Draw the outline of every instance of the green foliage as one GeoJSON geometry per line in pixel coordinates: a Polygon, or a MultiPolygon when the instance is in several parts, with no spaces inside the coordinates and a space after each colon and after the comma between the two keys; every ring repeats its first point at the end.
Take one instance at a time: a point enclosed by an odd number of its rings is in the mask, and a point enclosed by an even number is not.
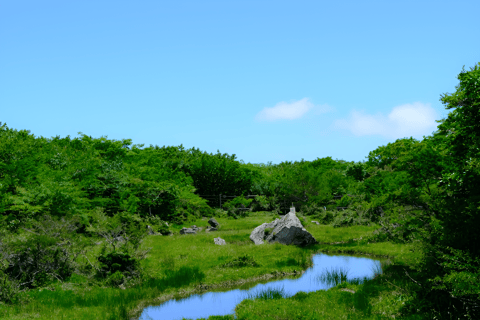
{"type": "Polygon", "coordinates": [[[266,211],[270,209],[271,207],[271,201],[266,197],[268,196],[256,196],[252,205],[253,210],[256,211],[266,211]]]}
{"type": "Polygon", "coordinates": [[[351,197],[348,195],[344,195],[341,199],[337,200],[336,204],[340,207],[348,207],[353,201],[352,197],[351,197]]]}
{"type": "Polygon", "coordinates": [[[223,209],[226,210],[228,215],[234,217],[241,216],[245,217],[244,216],[248,215],[249,207],[253,200],[254,199],[247,199],[243,196],[239,196],[223,204],[223,209]]]}
{"type": "Polygon", "coordinates": [[[7,275],[0,270],[0,303],[16,303],[19,299],[19,287],[18,283],[14,280],[10,279],[7,275]]]}
{"type": "Polygon", "coordinates": [[[119,279],[119,272],[122,276],[122,281],[125,276],[131,276],[135,275],[138,269],[139,265],[137,260],[129,254],[124,252],[118,252],[114,251],[108,253],[104,252],[97,258],[99,262],[99,269],[98,274],[102,277],[109,277],[111,281],[111,279],[119,279]]]}
{"type": "Polygon", "coordinates": [[[265,228],[264,231],[264,236],[265,238],[269,236],[273,230],[273,228],[265,228]]]}
{"type": "Polygon", "coordinates": [[[249,255],[245,254],[246,255],[239,256],[224,264],[220,266],[223,267],[234,268],[243,267],[258,267],[259,265],[254,259],[254,258],[249,255]]]}
{"type": "Polygon", "coordinates": [[[188,174],[193,178],[195,188],[200,195],[217,195],[221,194],[228,195],[236,195],[245,193],[251,191],[256,172],[247,166],[242,166],[240,162],[236,161],[236,155],[221,154],[219,151],[215,154],[209,154],[193,148],[187,151],[188,155],[189,166],[187,170],[188,174]]]}
{"type": "Polygon", "coordinates": [[[56,281],[63,281],[71,275],[76,267],[75,259],[82,247],[74,233],[76,227],[74,221],[58,220],[45,215],[42,221],[35,222],[29,236],[24,240],[20,240],[7,244],[6,249],[10,253],[5,256],[8,265],[4,272],[12,279],[15,279],[20,284],[20,288],[33,288],[43,286],[56,281]]]}
{"type": "Polygon", "coordinates": [[[351,177],[357,181],[363,181],[365,178],[367,174],[366,166],[365,163],[359,163],[353,163],[347,166],[345,170],[345,174],[347,177],[351,177]]]}

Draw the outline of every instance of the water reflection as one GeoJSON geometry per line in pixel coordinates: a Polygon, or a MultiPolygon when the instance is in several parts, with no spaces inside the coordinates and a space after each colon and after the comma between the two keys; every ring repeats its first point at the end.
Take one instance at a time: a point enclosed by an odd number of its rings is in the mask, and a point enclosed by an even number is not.
{"type": "Polygon", "coordinates": [[[309,268],[301,277],[294,279],[273,280],[269,282],[254,284],[248,288],[235,289],[224,292],[209,292],[190,296],[184,299],[170,300],[158,306],[151,306],[144,309],[140,319],[145,320],[149,319],[160,320],[175,320],[185,318],[190,319],[207,318],[212,315],[222,315],[233,314],[235,306],[248,296],[264,290],[273,289],[282,289],[289,297],[300,291],[308,292],[331,288],[333,283],[318,280],[320,274],[326,270],[330,270],[339,269],[348,270],[348,279],[371,277],[381,268],[380,261],[363,257],[341,256],[332,256],[324,254],[318,254],[313,257],[313,267],[309,268]]]}

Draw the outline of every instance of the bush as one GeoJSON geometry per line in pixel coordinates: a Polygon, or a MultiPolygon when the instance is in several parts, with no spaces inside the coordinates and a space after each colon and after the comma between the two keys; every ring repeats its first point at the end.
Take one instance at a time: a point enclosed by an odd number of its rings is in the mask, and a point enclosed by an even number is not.
{"type": "Polygon", "coordinates": [[[256,196],[253,203],[252,204],[252,211],[266,211],[270,209],[271,207],[271,205],[269,201],[266,196],[256,196]]]}
{"type": "MultiPolygon", "coordinates": [[[[119,272],[125,276],[135,276],[138,274],[139,264],[137,260],[129,254],[124,252],[115,252],[117,251],[106,253],[104,250],[97,259],[99,262],[99,268],[98,272],[99,276],[104,277],[110,277],[115,273],[119,272]]],[[[118,274],[116,277],[118,278],[118,274]]]]}
{"type": "Polygon", "coordinates": [[[249,206],[253,200],[254,199],[247,199],[243,196],[239,196],[223,204],[223,209],[226,210],[228,215],[235,218],[238,216],[244,217],[248,215],[248,211],[252,209],[251,208],[247,210],[246,210],[249,206]]]}
{"type": "Polygon", "coordinates": [[[190,220],[194,220],[203,216],[208,217],[212,217],[214,214],[214,210],[208,205],[207,201],[196,194],[194,194],[192,190],[182,190],[180,194],[179,205],[176,210],[176,215],[172,221],[178,224],[181,224],[186,221],[190,220]]]}
{"type": "Polygon", "coordinates": [[[21,283],[21,288],[26,287],[30,288],[42,286],[55,281],[63,281],[71,275],[76,267],[75,258],[81,248],[78,237],[75,232],[76,228],[75,221],[62,219],[55,219],[50,216],[44,216],[41,221],[33,221],[33,227],[29,233],[29,238],[25,241],[19,241],[9,244],[9,253],[5,258],[8,265],[4,272],[12,279],[15,279],[21,283]]]}
{"type": "Polygon", "coordinates": [[[316,216],[320,214],[325,211],[325,210],[323,206],[321,206],[315,202],[310,202],[308,203],[303,205],[301,208],[302,213],[308,216],[316,216]]]}
{"type": "Polygon", "coordinates": [[[19,287],[18,283],[9,279],[8,275],[7,275],[1,271],[0,272],[0,302],[7,303],[15,303],[18,299],[19,287]]]}
{"type": "MultiPolygon", "coordinates": [[[[366,218],[365,218],[355,210],[351,209],[345,209],[347,210],[342,210],[337,212],[334,217],[332,225],[334,226],[332,227],[343,227],[355,225],[369,225],[372,221],[366,218]]],[[[362,210],[361,213],[363,212],[362,210]]]]}

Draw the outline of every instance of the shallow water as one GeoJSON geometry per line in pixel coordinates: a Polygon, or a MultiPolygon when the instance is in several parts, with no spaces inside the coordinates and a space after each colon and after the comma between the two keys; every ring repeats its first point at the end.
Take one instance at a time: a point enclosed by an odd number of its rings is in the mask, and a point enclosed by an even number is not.
{"type": "Polygon", "coordinates": [[[255,284],[247,289],[237,289],[221,292],[210,292],[193,295],[182,299],[174,300],[170,300],[158,306],[150,306],[144,309],[140,317],[141,320],[153,319],[156,320],[175,320],[185,318],[190,319],[207,318],[213,315],[225,315],[234,313],[235,306],[251,294],[271,288],[274,289],[282,289],[289,297],[300,291],[308,292],[331,288],[332,286],[318,280],[318,276],[326,269],[341,268],[348,270],[348,279],[372,277],[376,270],[380,270],[380,260],[361,257],[334,255],[318,254],[313,257],[313,266],[305,271],[303,275],[295,279],[289,279],[273,280],[269,282],[255,284]]]}

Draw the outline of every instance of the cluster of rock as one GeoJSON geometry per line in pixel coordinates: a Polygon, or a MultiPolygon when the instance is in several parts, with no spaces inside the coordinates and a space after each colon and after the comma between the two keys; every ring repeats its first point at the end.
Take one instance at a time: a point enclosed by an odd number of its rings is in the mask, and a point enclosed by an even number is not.
{"type": "Polygon", "coordinates": [[[314,237],[303,227],[300,221],[295,214],[294,210],[292,210],[280,219],[277,219],[270,223],[265,223],[255,228],[250,235],[250,239],[257,245],[267,242],[272,243],[277,242],[282,244],[303,246],[318,243],[314,237]],[[274,229],[267,233],[264,230],[268,228],[268,229],[274,229]]]}
{"type": "MultiPolygon", "coordinates": [[[[200,227],[195,226],[197,225],[193,225],[189,228],[185,228],[185,227],[180,230],[180,234],[196,234],[196,233],[201,231],[203,229],[200,227]]],[[[215,218],[212,218],[207,222],[211,225],[205,229],[206,232],[217,231],[220,225],[219,224],[216,220],[215,218]]]]}

